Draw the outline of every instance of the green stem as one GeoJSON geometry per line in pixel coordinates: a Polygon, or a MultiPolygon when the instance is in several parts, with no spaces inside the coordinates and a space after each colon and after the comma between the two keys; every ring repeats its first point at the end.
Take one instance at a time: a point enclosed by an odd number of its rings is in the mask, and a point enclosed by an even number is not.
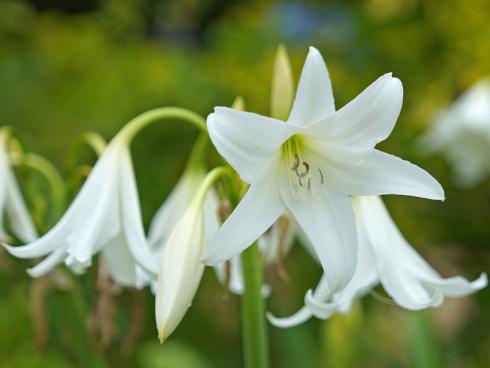
{"type": "Polygon", "coordinates": [[[68,170],[72,170],[77,164],[82,149],[86,146],[90,147],[96,155],[97,157],[101,156],[107,145],[107,143],[103,137],[99,134],[94,132],[88,132],[83,133],[79,136],[75,143],[71,148],[67,155],[65,166],[68,170]]]}
{"type": "Polygon", "coordinates": [[[117,136],[120,139],[125,139],[129,143],[139,131],[148,125],[158,120],[169,119],[180,119],[191,123],[206,133],[206,121],[199,115],[189,110],[181,108],[171,107],[164,107],[151,110],[141,114],[134,118],[127,124],[122,129],[117,136]]]}
{"type": "Polygon", "coordinates": [[[26,153],[22,156],[20,164],[24,165],[30,168],[38,171],[43,175],[44,175],[50,186],[52,195],[53,211],[54,216],[56,217],[60,216],[63,211],[65,203],[65,186],[62,178],[58,171],[51,162],[39,155],[31,153],[26,153]]]}
{"type": "Polygon", "coordinates": [[[242,327],[245,367],[250,368],[264,368],[269,367],[269,350],[265,314],[265,307],[261,292],[263,281],[262,259],[257,244],[255,243],[242,253],[242,258],[245,289],[242,299],[242,327]]]}

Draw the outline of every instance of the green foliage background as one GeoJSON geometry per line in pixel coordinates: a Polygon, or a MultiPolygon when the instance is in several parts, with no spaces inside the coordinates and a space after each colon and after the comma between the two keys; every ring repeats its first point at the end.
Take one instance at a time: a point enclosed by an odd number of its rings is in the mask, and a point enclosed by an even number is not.
{"type": "MultiPolygon", "coordinates": [[[[68,177],[67,154],[81,133],[91,129],[110,139],[124,123],[137,114],[153,107],[172,105],[185,107],[206,115],[217,105],[230,105],[238,93],[246,99],[247,109],[267,115],[273,58],[278,43],[287,45],[297,79],[309,45],[315,45],[324,55],[332,77],[337,104],[341,107],[381,74],[391,72],[402,80],[405,90],[404,106],[397,127],[381,148],[423,166],[442,182],[448,199],[443,203],[411,198],[387,197],[389,209],[405,235],[445,276],[460,273],[472,278],[490,269],[490,180],[470,191],[463,191],[452,185],[450,169],[441,158],[424,158],[416,138],[429,126],[435,114],[479,78],[490,74],[490,3],[486,0],[456,1],[419,0],[317,1],[206,1],[110,0],[65,2],[0,0],[0,124],[11,125],[26,150],[46,155],[68,177]]],[[[79,279],[62,269],[47,282],[47,287],[34,283],[23,271],[29,264],[0,255],[0,367],[233,367],[241,365],[239,302],[237,297],[226,298],[212,271],[208,271],[193,306],[172,338],[162,346],[158,346],[153,317],[153,296],[148,292],[123,291],[116,297],[115,338],[105,348],[86,330],[99,296],[95,291],[96,267],[79,279]],[[32,323],[33,294],[46,287],[43,301],[46,339],[42,345],[34,343],[40,328],[32,323]],[[127,340],[135,326],[142,328],[135,343],[127,340]]],[[[420,313],[407,312],[368,295],[349,316],[339,316],[325,322],[316,320],[289,330],[270,329],[274,367],[486,367],[490,359],[490,292],[485,290],[472,297],[448,301],[441,309],[420,313]]],[[[146,224],[177,181],[197,132],[183,123],[153,125],[135,141],[133,152],[146,224]]],[[[291,281],[283,282],[274,269],[266,271],[274,290],[267,307],[277,314],[288,314],[301,305],[305,290],[316,285],[320,272],[303,249],[297,246],[285,262],[291,281]]],[[[49,190],[36,175],[22,168],[17,172],[40,230],[46,231],[58,215],[50,212],[49,190]]],[[[92,163],[95,158],[87,149],[81,163],[92,163]]]]}

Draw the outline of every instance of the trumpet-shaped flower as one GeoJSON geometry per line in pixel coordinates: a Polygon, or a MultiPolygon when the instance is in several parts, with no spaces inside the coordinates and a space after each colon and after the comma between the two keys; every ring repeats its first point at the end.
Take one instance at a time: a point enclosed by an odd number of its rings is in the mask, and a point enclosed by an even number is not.
{"type": "Polygon", "coordinates": [[[111,274],[118,283],[127,286],[138,286],[138,270],[137,261],[146,266],[148,272],[156,273],[157,266],[146,247],[146,241],[141,219],[139,201],[128,143],[121,137],[116,137],[109,145],[99,159],[76,198],[58,223],[42,237],[26,245],[17,247],[7,246],[7,250],[16,257],[29,258],[45,257],[41,262],[28,271],[31,276],[38,277],[50,271],[57,265],[64,262],[76,272],[81,272],[91,265],[92,256],[101,250],[104,254],[111,274]]]}
{"type": "Polygon", "coordinates": [[[8,235],[4,229],[4,215],[8,218],[10,227],[13,234],[22,241],[28,242],[33,241],[37,238],[37,232],[29,214],[11,166],[11,162],[7,148],[8,136],[7,127],[0,129],[0,239],[4,241],[8,239],[8,235]]]}
{"type": "Polygon", "coordinates": [[[353,200],[356,217],[359,243],[358,263],[354,276],[345,289],[333,295],[329,295],[325,277],[323,277],[315,291],[308,291],[305,297],[305,307],[292,316],[285,318],[269,317],[273,324],[280,327],[289,327],[303,322],[312,316],[325,319],[329,317],[336,312],[347,313],[351,308],[353,301],[371,290],[377,283],[381,283],[386,291],[398,305],[410,310],[418,310],[441,305],[445,296],[452,297],[460,297],[476,292],[487,285],[487,275],[483,274],[475,281],[470,282],[460,276],[443,278],[412,248],[402,235],[390,216],[380,197],[355,197],[353,200]]]}
{"type": "Polygon", "coordinates": [[[443,200],[443,190],[436,180],[423,170],[408,162],[375,149],[376,144],[389,136],[395,124],[402,105],[402,84],[388,73],[377,80],[349,104],[336,111],[329,76],[322,57],[316,49],[311,48],[303,68],[293,107],[286,122],[276,119],[222,107],[215,108],[215,112],[208,117],[208,130],[216,148],[250,186],[241,202],[211,240],[205,254],[205,262],[212,265],[231,258],[245,249],[257,239],[285,212],[290,211],[311,242],[323,267],[330,294],[348,285],[355,271],[357,254],[355,220],[350,195],[402,194],[443,200]]]}
{"type": "Polygon", "coordinates": [[[156,293],[155,308],[158,333],[160,341],[163,342],[173,332],[184,316],[191,304],[200,282],[205,266],[201,260],[206,244],[205,207],[206,198],[213,182],[223,169],[214,169],[201,183],[183,214],[178,214],[178,219],[165,244],[162,248],[156,293]]]}
{"type": "Polygon", "coordinates": [[[476,185],[490,175],[490,79],[484,79],[477,83],[453,103],[449,108],[441,112],[431,128],[422,139],[423,144],[429,152],[439,153],[443,154],[452,167],[456,181],[460,186],[468,187],[476,185]]]}

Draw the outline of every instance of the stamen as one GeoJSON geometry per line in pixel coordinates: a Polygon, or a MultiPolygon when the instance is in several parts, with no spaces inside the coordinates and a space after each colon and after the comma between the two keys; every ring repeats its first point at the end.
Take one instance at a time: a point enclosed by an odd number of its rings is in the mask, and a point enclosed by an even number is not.
{"type": "Polygon", "coordinates": [[[318,170],[320,174],[320,183],[323,184],[324,184],[324,177],[322,172],[320,168],[318,168],[318,170]]]}

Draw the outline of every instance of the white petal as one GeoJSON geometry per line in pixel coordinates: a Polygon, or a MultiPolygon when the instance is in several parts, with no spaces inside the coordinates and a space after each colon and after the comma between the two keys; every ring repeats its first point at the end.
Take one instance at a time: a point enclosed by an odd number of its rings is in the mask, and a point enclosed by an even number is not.
{"type": "Polygon", "coordinates": [[[203,259],[204,262],[209,265],[215,265],[225,261],[240,253],[260,237],[274,222],[284,211],[285,207],[281,199],[276,181],[273,175],[263,181],[251,185],[244,197],[232,213],[217,232],[211,237],[203,259]]]}
{"type": "Polygon", "coordinates": [[[36,230],[21,194],[20,190],[14,177],[14,173],[10,171],[10,174],[7,178],[7,191],[6,210],[10,220],[10,225],[14,234],[21,240],[25,242],[32,242],[38,238],[36,230]]]}
{"type": "Polygon", "coordinates": [[[148,274],[155,278],[158,273],[158,264],[159,260],[154,258],[147,243],[144,231],[138,193],[131,160],[130,153],[126,151],[122,157],[120,177],[121,192],[120,194],[121,216],[122,226],[129,249],[139,266],[143,268],[148,274]]]}
{"type": "Polygon", "coordinates": [[[137,287],[139,286],[135,260],[129,250],[124,235],[120,234],[115,237],[103,248],[102,253],[104,260],[106,263],[112,279],[121,286],[128,287],[137,287]]]}
{"type": "Polygon", "coordinates": [[[328,282],[328,290],[332,293],[346,286],[354,274],[357,260],[357,240],[354,214],[350,198],[340,193],[324,191],[317,195],[292,197],[287,181],[281,189],[282,196],[292,214],[311,242],[324,269],[328,282]]]}
{"type": "Polygon", "coordinates": [[[113,172],[117,166],[115,161],[118,156],[119,152],[115,151],[114,147],[108,147],[97,163],[78,194],[68,209],[58,223],[44,235],[35,241],[23,246],[14,247],[6,246],[7,250],[13,255],[20,258],[32,258],[44,256],[59,247],[66,247],[71,235],[72,239],[77,237],[73,235],[83,230],[93,217],[93,213],[99,200],[98,195],[101,188],[105,188],[108,180],[112,177],[113,172]]]}
{"type": "MultiPolygon", "coordinates": [[[[200,283],[204,269],[204,264],[200,261],[205,246],[204,223],[202,209],[199,205],[191,204],[172,232],[164,248],[159,275],[155,304],[156,320],[160,341],[165,340],[174,330],[180,322],[191,305],[194,296],[200,283]]],[[[197,198],[195,204],[202,200],[197,198]]]]}
{"type": "Polygon", "coordinates": [[[441,186],[428,172],[409,162],[392,155],[374,149],[365,159],[356,165],[350,167],[337,165],[333,170],[339,170],[334,175],[339,187],[344,189],[348,194],[364,196],[390,194],[409,195],[424,198],[442,200],[444,199],[444,192],[441,186]]]}
{"type": "Polygon", "coordinates": [[[200,172],[190,171],[184,174],[168,197],[158,210],[150,223],[148,234],[148,240],[150,247],[161,246],[165,243],[174,227],[177,222],[184,213],[194,195],[199,187],[200,182],[204,179],[204,174],[200,172]]]}
{"type": "Polygon", "coordinates": [[[43,276],[51,271],[58,265],[63,262],[66,256],[66,249],[60,247],[52,252],[52,253],[40,262],[33,267],[26,270],[31,277],[35,278],[43,276]]]}
{"type": "Polygon", "coordinates": [[[223,107],[216,107],[214,113],[208,116],[207,124],[211,140],[220,154],[231,164],[245,182],[252,183],[266,172],[278,154],[279,148],[291,133],[290,126],[278,120],[250,113],[223,107]]]}
{"type": "Polygon", "coordinates": [[[473,293],[486,287],[488,283],[488,278],[486,273],[482,273],[479,278],[471,282],[464,278],[460,276],[451,277],[447,278],[442,278],[434,279],[430,280],[431,284],[437,287],[441,288],[445,295],[451,297],[461,297],[469,295],[473,293]]]}
{"type": "MultiPolygon", "coordinates": [[[[379,280],[373,252],[370,245],[367,240],[363,231],[358,231],[358,260],[354,276],[346,287],[333,295],[328,295],[326,280],[324,276],[313,294],[310,290],[305,297],[305,304],[312,312],[316,317],[324,319],[328,318],[336,312],[347,313],[351,308],[354,301],[368,292],[379,280]]],[[[356,211],[356,220],[358,220],[357,215],[356,211]]]]}
{"type": "Polygon", "coordinates": [[[304,307],[292,315],[287,317],[276,317],[270,313],[267,313],[267,317],[270,323],[276,327],[281,328],[288,328],[296,326],[301,324],[305,322],[310,319],[313,315],[307,307],[304,307]]]}
{"type": "Polygon", "coordinates": [[[321,54],[311,46],[308,55],[304,64],[293,107],[289,117],[288,122],[297,126],[304,127],[309,125],[332,114],[335,110],[333,93],[330,79],[328,71],[321,54]]]}
{"type": "Polygon", "coordinates": [[[361,226],[374,252],[381,282],[389,295],[394,299],[396,303],[408,309],[417,310],[442,304],[445,294],[452,296],[466,295],[486,286],[486,274],[471,284],[460,277],[444,279],[410,246],[401,234],[391,218],[379,197],[360,197],[358,203],[358,208],[362,219],[361,226]]]}
{"type": "Polygon", "coordinates": [[[403,88],[399,79],[391,77],[391,73],[384,75],[374,82],[353,100],[334,114],[319,122],[308,127],[303,133],[318,140],[318,144],[327,145],[334,142],[358,151],[372,148],[378,143],[386,139],[393,129],[401,109],[403,97],[403,88]]]}
{"type": "Polygon", "coordinates": [[[99,188],[100,192],[97,199],[97,203],[92,212],[85,218],[80,219],[76,228],[72,229],[72,233],[67,237],[66,241],[68,244],[67,251],[69,259],[68,265],[73,268],[82,270],[90,266],[92,256],[96,253],[120,232],[121,225],[118,217],[119,211],[117,184],[113,183],[118,179],[109,177],[105,183],[99,188]]]}

